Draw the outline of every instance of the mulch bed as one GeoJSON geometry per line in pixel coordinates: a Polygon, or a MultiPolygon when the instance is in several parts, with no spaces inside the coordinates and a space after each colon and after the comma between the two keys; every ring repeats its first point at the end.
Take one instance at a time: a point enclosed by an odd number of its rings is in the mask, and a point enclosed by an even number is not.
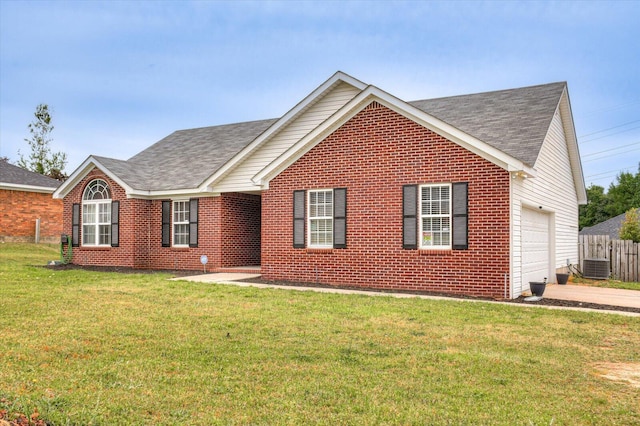
{"type": "MultiPolygon", "coordinates": [[[[286,281],[272,281],[259,278],[246,279],[239,282],[246,282],[287,286],[330,288],[376,292],[379,293],[397,293],[446,297],[461,299],[498,301],[517,304],[526,304],[565,307],[573,307],[600,310],[621,311],[625,312],[640,313],[640,308],[618,306],[544,298],[537,302],[525,301],[525,297],[521,296],[515,299],[499,299],[487,297],[477,297],[465,295],[435,292],[430,291],[402,290],[368,289],[350,286],[332,286],[323,284],[309,283],[298,283],[286,281]]],[[[84,266],[69,264],[46,265],[49,269],[59,270],[78,269],[102,272],[135,273],[151,274],[156,273],[168,273],[178,277],[198,275],[203,274],[203,271],[185,270],[167,270],[145,269],[136,269],[125,267],[89,266],[84,266]]]]}
{"type": "MultiPolygon", "coordinates": [[[[177,277],[199,275],[203,274],[205,272],[198,270],[169,270],[147,269],[139,269],[127,267],[101,266],[84,266],[72,264],[56,264],[54,265],[46,265],[43,267],[54,270],[83,270],[101,272],[132,273],[130,274],[147,274],[166,273],[171,274],[177,277]]],[[[41,264],[36,266],[42,266],[41,264]]],[[[207,273],[211,273],[208,270],[207,273]]]]}

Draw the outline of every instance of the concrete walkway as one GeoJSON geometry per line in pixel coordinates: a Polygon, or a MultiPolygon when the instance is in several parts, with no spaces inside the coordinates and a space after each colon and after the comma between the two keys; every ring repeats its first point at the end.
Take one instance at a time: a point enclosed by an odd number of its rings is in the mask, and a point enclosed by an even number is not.
{"type": "MultiPolygon", "coordinates": [[[[507,302],[493,301],[481,299],[457,299],[449,297],[400,293],[392,293],[358,290],[318,287],[288,286],[246,282],[238,280],[247,280],[260,277],[260,274],[242,273],[212,273],[201,275],[177,277],[172,279],[208,283],[231,284],[243,287],[272,288],[303,291],[311,291],[324,293],[347,294],[358,294],[372,296],[383,296],[401,298],[418,298],[434,300],[457,300],[466,302],[495,303],[507,304],[511,306],[536,307],[551,309],[564,309],[608,313],[612,313],[629,316],[640,317],[639,313],[619,311],[597,310],[583,308],[528,304],[515,304],[507,302]]],[[[603,288],[583,286],[550,284],[546,286],[544,298],[575,301],[589,303],[640,308],[640,291],[603,288]]]]}

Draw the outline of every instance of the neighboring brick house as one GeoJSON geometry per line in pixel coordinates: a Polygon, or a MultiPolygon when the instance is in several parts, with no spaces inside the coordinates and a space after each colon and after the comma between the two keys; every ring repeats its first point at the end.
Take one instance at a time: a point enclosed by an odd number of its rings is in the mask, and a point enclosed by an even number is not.
{"type": "Polygon", "coordinates": [[[53,199],[52,194],[61,183],[57,180],[26,170],[0,159],[0,242],[35,242],[38,236],[39,242],[54,243],[59,242],[62,229],[62,218],[63,204],[61,200],[53,199]]]}
{"type": "Polygon", "coordinates": [[[178,131],[126,161],[90,156],[53,195],[64,200],[64,228],[72,237],[74,263],[168,269],[201,269],[200,256],[208,256],[208,269],[220,271],[235,267],[258,266],[265,279],[389,289],[424,290],[512,298],[528,289],[528,281],[552,278],[567,262],[577,263],[578,205],[587,200],[566,82],[516,89],[412,102],[406,102],[339,71],[279,119],[266,120],[178,131]]]}

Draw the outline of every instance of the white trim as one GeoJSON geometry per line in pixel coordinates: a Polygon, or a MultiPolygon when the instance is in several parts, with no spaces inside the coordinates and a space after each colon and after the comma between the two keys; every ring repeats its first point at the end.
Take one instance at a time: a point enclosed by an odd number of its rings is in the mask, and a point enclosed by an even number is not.
{"type": "Polygon", "coordinates": [[[427,128],[452,141],[487,160],[510,172],[520,171],[531,177],[536,177],[536,170],[515,158],[460,130],[373,86],[369,86],[323,123],[295,144],[255,175],[252,179],[253,183],[267,189],[270,180],[292,164],[325,138],[329,134],[341,126],[372,102],[376,101],[386,107],[427,128]]]}
{"type": "Polygon", "coordinates": [[[56,188],[29,185],[9,183],[0,183],[0,190],[8,190],[28,192],[46,193],[53,194],[56,190],[56,188]]]}
{"type": "Polygon", "coordinates": [[[171,247],[182,248],[189,248],[189,225],[190,203],[190,199],[172,199],[171,208],[171,247]],[[175,225],[187,225],[187,244],[175,244],[175,225]],[[175,219],[175,214],[176,210],[175,207],[176,203],[185,203],[186,208],[189,213],[187,216],[186,221],[176,222],[175,219]]]}
{"type": "Polygon", "coordinates": [[[94,156],[89,156],[53,194],[53,198],[58,199],[64,198],[89,172],[95,168],[99,169],[111,179],[124,189],[127,195],[133,192],[133,189],[115,174],[102,164],[94,156]]]}
{"type": "Polygon", "coordinates": [[[362,90],[368,85],[342,72],[338,71],[301,101],[273,124],[246,147],[237,154],[200,185],[199,190],[205,191],[209,188],[217,181],[227,174],[234,167],[247,157],[251,155],[254,151],[277,133],[281,129],[292,121],[318,100],[327,94],[330,90],[341,82],[349,84],[357,89],[362,90]]]}
{"type": "Polygon", "coordinates": [[[214,192],[192,188],[194,189],[171,190],[146,191],[142,190],[134,190],[127,193],[127,198],[146,199],[146,200],[165,199],[175,197],[179,197],[196,198],[220,196],[221,192],[214,192]]]}
{"type": "MultiPolygon", "coordinates": [[[[516,242],[515,233],[516,226],[515,225],[514,196],[514,175],[512,175],[512,179],[509,179],[509,269],[506,273],[509,281],[504,283],[505,287],[504,292],[508,293],[508,299],[512,299],[516,298],[515,281],[516,276],[515,272],[516,266],[515,255],[516,251],[520,254],[520,248],[516,249],[514,246],[516,242]]],[[[518,269],[520,272],[521,261],[518,264],[518,269]]],[[[522,291],[518,288],[518,297],[522,291]]],[[[519,239],[517,243],[521,243],[519,239]]]]}
{"type": "Polygon", "coordinates": [[[418,232],[419,239],[418,244],[418,248],[422,250],[452,250],[452,237],[453,239],[452,228],[453,215],[452,212],[453,207],[452,204],[452,183],[429,183],[418,185],[418,232]],[[449,235],[449,245],[430,245],[432,246],[423,245],[423,219],[426,217],[438,217],[443,218],[445,217],[449,219],[449,227],[448,231],[449,235]],[[449,206],[449,210],[448,214],[440,214],[436,215],[432,214],[427,215],[423,215],[422,210],[423,203],[422,200],[422,190],[425,188],[431,188],[433,187],[447,187],[449,190],[448,202],[449,206]]]}
{"type": "Polygon", "coordinates": [[[558,107],[561,116],[566,139],[570,162],[579,205],[587,205],[587,197],[586,188],[577,138],[570,102],[567,85],[565,85],[558,107]]]}
{"type": "Polygon", "coordinates": [[[334,224],[333,209],[334,203],[333,188],[321,188],[317,189],[313,189],[307,190],[306,199],[307,197],[307,225],[307,248],[316,248],[320,249],[329,248],[333,248],[333,228],[334,224]],[[331,230],[331,244],[312,244],[311,233],[311,220],[331,220],[332,227],[331,230]],[[331,193],[331,216],[314,216],[312,219],[311,212],[311,193],[331,193]]]}
{"type": "Polygon", "coordinates": [[[81,247],[111,247],[111,203],[112,205],[111,191],[107,183],[101,178],[94,179],[84,188],[81,199],[80,225],[81,235],[81,247]],[[109,192],[110,198],[90,199],[86,199],[85,196],[91,186],[91,182],[102,181],[105,188],[109,192]],[[95,206],[94,218],[95,222],[86,224],[84,219],[85,213],[85,206],[91,206],[89,205],[95,206]],[[109,225],[109,242],[105,244],[100,244],[100,226],[109,225]],[[94,230],[95,243],[91,244],[85,243],[85,237],[87,234],[85,231],[85,226],[92,226],[94,230]],[[100,222],[100,206],[107,205],[107,209],[109,216],[109,222],[100,222]]]}

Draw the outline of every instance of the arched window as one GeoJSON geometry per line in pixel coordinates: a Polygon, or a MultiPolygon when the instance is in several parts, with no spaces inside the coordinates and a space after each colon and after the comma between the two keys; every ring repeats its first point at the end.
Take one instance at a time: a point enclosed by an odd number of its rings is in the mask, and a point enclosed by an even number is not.
{"type": "Polygon", "coordinates": [[[111,245],[111,205],[112,203],[110,190],[106,182],[100,179],[97,179],[90,182],[85,189],[83,196],[82,207],[82,244],[88,246],[107,246],[111,245]]]}
{"type": "Polygon", "coordinates": [[[89,183],[85,189],[83,197],[83,200],[105,200],[111,198],[108,186],[104,181],[100,179],[96,179],[89,183]]]}

